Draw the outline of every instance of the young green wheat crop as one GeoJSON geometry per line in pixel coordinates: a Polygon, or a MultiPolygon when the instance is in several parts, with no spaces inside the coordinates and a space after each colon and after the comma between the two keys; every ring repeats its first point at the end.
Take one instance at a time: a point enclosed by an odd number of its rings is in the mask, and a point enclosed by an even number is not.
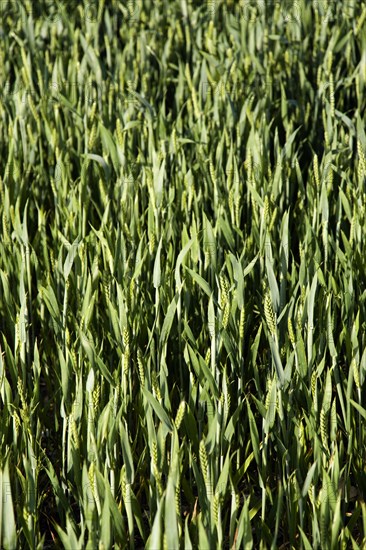
{"type": "Polygon", "coordinates": [[[366,547],[366,211],[366,3],[362,1],[225,1],[152,0],[81,2],[0,0],[0,547],[6,550],[56,548],[98,550],[134,548],[161,549],[361,549],[366,547]]]}

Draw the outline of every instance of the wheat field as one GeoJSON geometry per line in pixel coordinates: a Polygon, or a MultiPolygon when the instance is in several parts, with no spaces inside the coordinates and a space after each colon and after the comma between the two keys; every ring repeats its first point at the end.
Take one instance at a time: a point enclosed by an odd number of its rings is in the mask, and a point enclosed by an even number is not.
{"type": "Polygon", "coordinates": [[[0,549],[126,549],[281,549],[328,550],[366,548],[366,218],[366,2],[359,0],[236,1],[150,0],[85,2],[0,0],[0,549]]]}

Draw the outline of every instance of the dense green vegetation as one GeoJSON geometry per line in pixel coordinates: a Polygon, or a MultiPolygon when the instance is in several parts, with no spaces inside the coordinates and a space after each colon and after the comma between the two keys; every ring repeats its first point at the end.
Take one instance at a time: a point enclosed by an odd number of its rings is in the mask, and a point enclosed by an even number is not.
{"type": "Polygon", "coordinates": [[[366,548],[366,247],[365,243],[366,169],[366,3],[360,0],[275,2],[139,0],[135,2],[27,2],[1,0],[0,13],[0,548],[124,549],[298,548],[311,549],[366,548]]]}

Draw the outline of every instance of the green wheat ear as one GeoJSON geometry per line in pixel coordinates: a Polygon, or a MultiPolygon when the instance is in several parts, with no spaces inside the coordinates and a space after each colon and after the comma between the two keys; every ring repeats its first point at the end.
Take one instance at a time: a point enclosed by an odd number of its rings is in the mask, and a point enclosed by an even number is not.
{"type": "Polygon", "coordinates": [[[269,293],[267,293],[265,297],[264,304],[264,309],[266,322],[272,336],[276,334],[276,321],[275,314],[273,308],[271,299],[269,293]]]}
{"type": "Polygon", "coordinates": [[[295,336],[293,327],[291,318],[289,316],[288,319],[288,332],[291,344],[294,346],[295,346],[295,336]]]}
{"type": "Polygon", "coordinates": [[[184,401],[182,401],[179,406],[176,417],[175,422],[175,424],[178,431],[183,420],[185,412],[186,404],[184,401]]]}

